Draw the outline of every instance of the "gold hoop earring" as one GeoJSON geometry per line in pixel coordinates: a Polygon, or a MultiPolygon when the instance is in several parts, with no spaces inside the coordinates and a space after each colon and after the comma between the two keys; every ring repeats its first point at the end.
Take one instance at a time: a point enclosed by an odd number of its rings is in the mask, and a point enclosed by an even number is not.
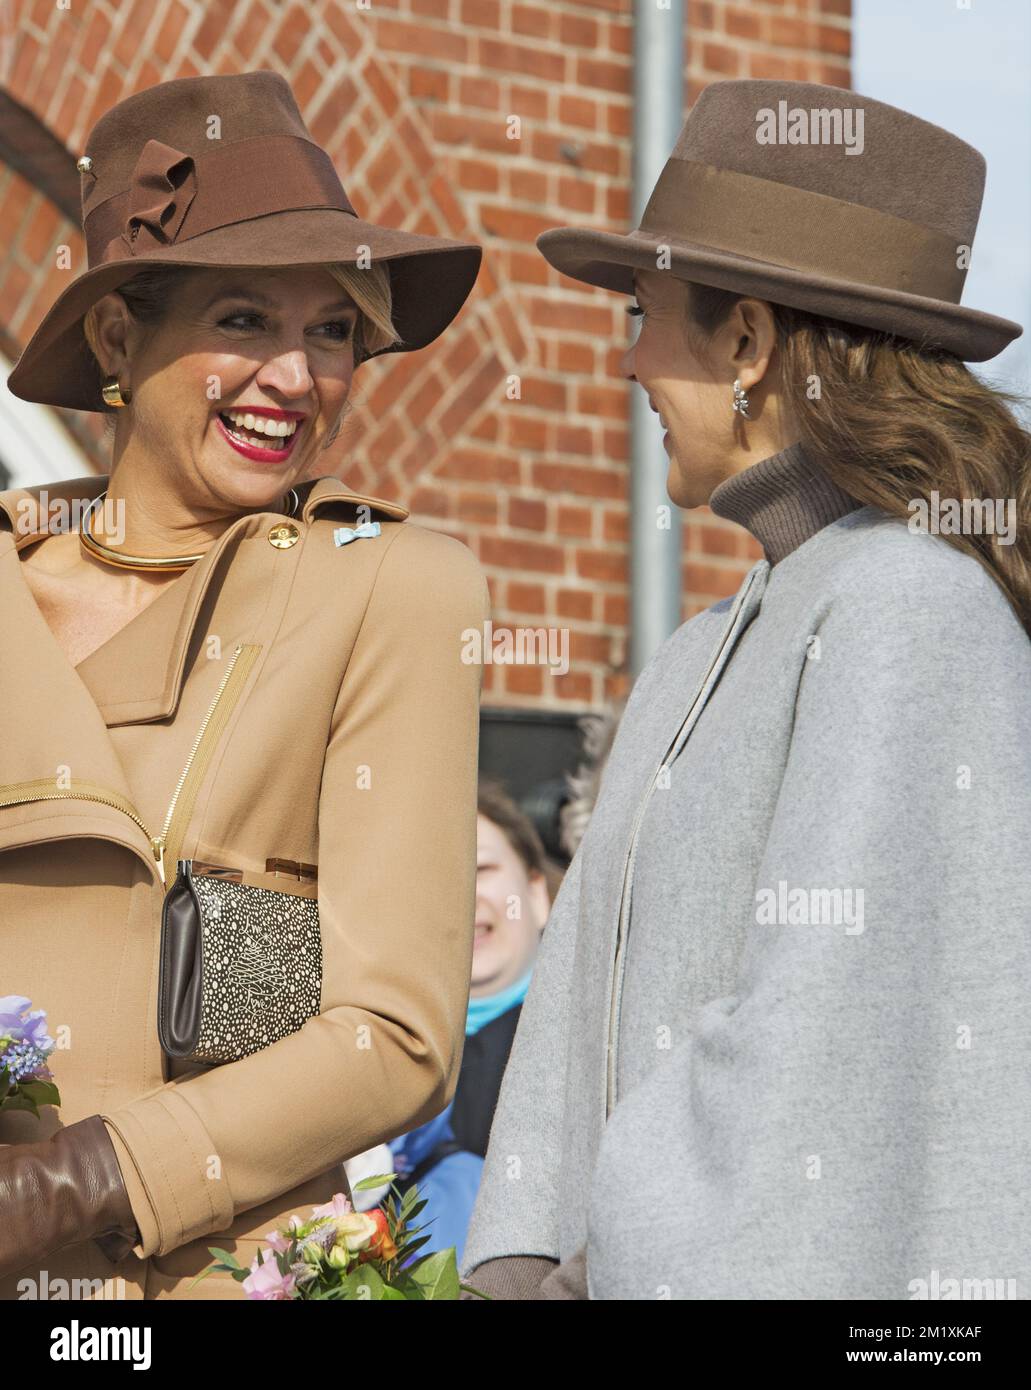
{"type": "Polygon", "coordinates": [[[104,381],[101,392],[104,402],[113,407],[123,407],[128,405],[132,398],[131,388],[127,387],[123,391],[119,384],[117,376],[111,376],[104,381]]]}

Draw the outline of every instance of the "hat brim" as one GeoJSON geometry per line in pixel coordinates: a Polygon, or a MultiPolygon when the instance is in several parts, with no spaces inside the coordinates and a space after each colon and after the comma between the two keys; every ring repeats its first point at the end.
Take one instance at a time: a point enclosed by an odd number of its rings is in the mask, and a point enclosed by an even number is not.
{"type": "Polygon", "coordinates": [[[913,340],[923,347],[942,347],[965,361],[985,361],[995,356],[1024,331],[1019,323],[944,301],[816,275],[690,243],[636,233],[622,235],[580,228],[556,228],[540,234],[536,244],[548,263],[563,274],[581,282],[632,296],[634,270],[655,270],[658,245],[669,245],[670,272],[676,278],[731,290],[913,340]]]}
{"type": "Polygon", "coordinates": [[[65,408],[106,413],[113,411],[101,398],[99,372],[82,332],[83,318],[92,305],[145,269],[161,266],[224,269],[255,267],[285,268],[355,262],[366,247],[372,264],[387,264],[391,280],[393,324],[402,341],[367,356],[418,350],[436,339],[458,314],[477,280],[483,249],[475,244],[377,226],[336,209],[317,208],[287,211],[222,228],[126,260],[98,266],[83,273],[59,295],[23,350],[6,383],[18,398],[65,408]]]}

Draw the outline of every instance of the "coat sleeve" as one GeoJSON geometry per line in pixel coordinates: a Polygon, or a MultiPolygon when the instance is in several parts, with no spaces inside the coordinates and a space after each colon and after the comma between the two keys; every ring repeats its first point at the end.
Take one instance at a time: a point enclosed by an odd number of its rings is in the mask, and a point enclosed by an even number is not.
{"type": "Polygon", "coordinates": [[[1031,1083],[1031,1016],[1026,999],[1031,960],[1031,643],[992,579],[974,569],[950,590],[875,588],[827,605],[799,677],[794,725],[778,800],[756,879],[756,917],[749,922],[736,991],[705,1006],[687,1036],[616,1109],[604,1133],[589,1218],[591,1261],[637,1271],[630,1298],[926,1298],[936,1279],[1018,1279],[1021,1298],[1031,1295],[1031,1210],[1026,1197],[1031,1083]],[[852,890],[836,923],[820,924],[815,890],[852,890]],[[804,893],[781,921],[766,925],[760,908],[800,888],[804,893]]]}
{"type": "Polygon", "coordinates": [[[476,792],[481,664],[463,660],[463,630],[481,628],[491,611],[485,576],[470,551],[449,537],[408,525],[395,536],[382,564],[335,703],[319,797],[319,906],[323,953],[322,1011],[295,1033],[238,1062],[178,1079],[103,1118],[118,1137],[117,1153],[137,1202],[142,1239],[137,1255],[162,1254],[229,1225],[236,1214],[289,1191],[344,1160],[425,1122],[446,1107],[458,1083],[471,964],[476,864],[476,792]]]}
{"type": "Polygon", "coordinates": [[[569,1002],[575,995],[573,966],[580,895],[581,843],[562,882],[546,924],[499,1093],[478,1200],[471,1219],[462,1269],[467,1276],[480,1263],[511,1255],[529,1255],[559,1260],[559,1216],[557,1198],[562,1150],[562,1133],[570,1011],[569,1002]]]}

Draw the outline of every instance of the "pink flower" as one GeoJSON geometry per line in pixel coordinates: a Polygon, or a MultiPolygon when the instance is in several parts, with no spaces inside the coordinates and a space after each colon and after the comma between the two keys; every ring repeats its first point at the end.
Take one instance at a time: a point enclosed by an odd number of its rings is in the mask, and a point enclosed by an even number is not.
{"type": "Polygon", "coordinates": [[[351,1204],[343,1194],[337,1192],[330,1202],[313,1208],[313,1217],[326,1217],[337,1218],[349,1215],[353,1209],[351,1204]]]}
{"type": "Polygon", "coordinates": [[[251,1264],[251,1273],[241,1284],[249,1300],[276,1301],[284,1301],[292,1299],[296,1283],[295,1276],[291,1273],[284,1276],[279,1270],[275,1261],[271,1256],[264,1258],[265,1252],[261,1252],[251,1264]]]}
{"type": "Polygon", "coordinates": [[[289,1219],[286,1233],[277,1230],[267,1234],[265,1238],[267,1244],[276,1252],[285,1253],[289,1250],[293,1231],[294,1232],[304,1225],[303,1219],[294,1213],[289,1219]]]}

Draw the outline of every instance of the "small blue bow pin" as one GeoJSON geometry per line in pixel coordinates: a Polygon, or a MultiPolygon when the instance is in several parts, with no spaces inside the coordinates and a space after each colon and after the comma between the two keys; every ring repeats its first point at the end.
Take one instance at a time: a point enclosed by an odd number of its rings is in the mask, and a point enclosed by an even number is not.
{"type": "Polygon", "coordinates": [[[379,536],[381,532],[380,522],[366,522],[354,529],[343,527],[335,529],[333,533],[334,542],[339,547],[359,538],[371,538],[379,536]]]}

